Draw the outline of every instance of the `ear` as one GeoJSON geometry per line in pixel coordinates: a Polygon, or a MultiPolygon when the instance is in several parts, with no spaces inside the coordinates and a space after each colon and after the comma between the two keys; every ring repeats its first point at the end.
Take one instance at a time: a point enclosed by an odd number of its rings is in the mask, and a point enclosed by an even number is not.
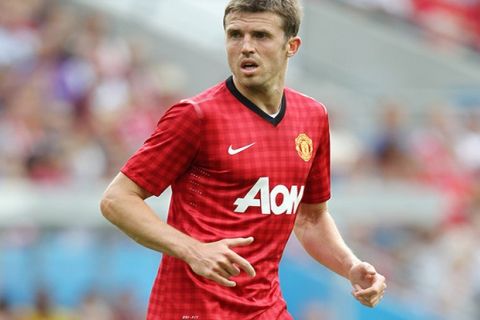
{"type": "Polygon", "coordinates": [[[287,57],[291,57],[295,55],[298,51],[301,44],[301,39],[299,36],[295,36],[295,37],[290,38],[287,43],[287,57]]]}

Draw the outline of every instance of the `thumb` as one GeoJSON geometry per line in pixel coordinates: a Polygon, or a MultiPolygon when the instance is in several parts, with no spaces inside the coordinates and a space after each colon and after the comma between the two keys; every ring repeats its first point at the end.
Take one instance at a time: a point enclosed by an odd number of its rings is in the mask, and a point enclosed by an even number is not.
{"type": "Polygon", "coordinates": [[[254,240],[254,238],[253,237],[250,237],[246,238],[238,238],[224,239],[225,244],[229,247],[244,246],[251,244],[254,240]]]}

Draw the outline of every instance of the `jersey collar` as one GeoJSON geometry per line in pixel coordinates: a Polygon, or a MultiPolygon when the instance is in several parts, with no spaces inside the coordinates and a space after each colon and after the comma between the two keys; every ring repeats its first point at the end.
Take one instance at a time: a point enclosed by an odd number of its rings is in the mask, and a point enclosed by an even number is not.
{"type": "Polygon", "coordinates": [[[226,85],[229,90],[241,103],[254,112],[273,125],[276,126],[280,123],[284,116],[286,111],[286,103],[285,94],[283,94],[280,106],[280,110],[278,114],[274,117],[272,117],[261,109],[255,104],[241,93],[236,87],[233,80],[233,76],[230,76],[226,81],[226,85]]]}

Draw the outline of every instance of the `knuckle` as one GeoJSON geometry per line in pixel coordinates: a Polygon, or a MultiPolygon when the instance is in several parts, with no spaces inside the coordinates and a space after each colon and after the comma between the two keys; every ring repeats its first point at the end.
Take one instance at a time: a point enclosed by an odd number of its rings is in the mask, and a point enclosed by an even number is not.
{"type": "Polygon", "coordinates": [[[228,259],[230,258],[226,255],[228,254],[225,254],[221,256],[219,260],[221,263],[226,264],[230,264],[231,259],[228,259]]]}
{"type": "Polygon", "coordinates": [[[229,255],[231,251],[227,245],[224,245],[220,247],[219,253],[223,256],[227,256],[229,255]]]}
{"type": "Polygon", "coordinates": [[[223,271],[223,267],[221,265],[217,264],[218,265],[215,265],[212,269],[213,272],[219,274],[217,273],[222,273],[223,271]]]}
{"type": "Polygon", "coordinates": [[[234,269],[229,261],[225,261],[224,263],[220,263],[220,266],[222,270],[226,270],[230,272],[231,270],[235,270],[234,269]]]}

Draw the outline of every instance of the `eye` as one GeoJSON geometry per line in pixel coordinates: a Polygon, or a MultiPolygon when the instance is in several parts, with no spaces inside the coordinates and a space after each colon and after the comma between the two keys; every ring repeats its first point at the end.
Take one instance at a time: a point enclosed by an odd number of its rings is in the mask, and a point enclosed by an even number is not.
{"type": "Polygon", "coordinates": [[[237,30],[232,30],[228,32],[228,37],[232,39],[237,39],[241,37],[241,33],[237,30]]]}
{"type": "Polygon", "coordinates": [[[253,33],[253,36],[258,39],[264,39],[268,37],[268,34],[266,32],[260,31],[258,31],[253,33]]]}

